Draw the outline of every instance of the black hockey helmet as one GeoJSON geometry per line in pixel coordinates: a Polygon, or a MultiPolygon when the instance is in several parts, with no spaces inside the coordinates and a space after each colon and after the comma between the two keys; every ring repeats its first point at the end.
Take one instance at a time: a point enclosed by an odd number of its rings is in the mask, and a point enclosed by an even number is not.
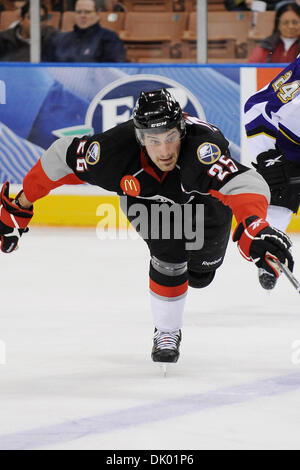
{"type": "Polygon", "coordinates": [[[133,120],[137,139],[140,144],[143,145],[144,135],[143,131],[146,130],[149,132],[159,134],[175,127],[179,130],[181,139],[185,134],[185,122],[181,108],[179,104],[165,88],[162,89],[141,93],[133,110],[133,120]]]}

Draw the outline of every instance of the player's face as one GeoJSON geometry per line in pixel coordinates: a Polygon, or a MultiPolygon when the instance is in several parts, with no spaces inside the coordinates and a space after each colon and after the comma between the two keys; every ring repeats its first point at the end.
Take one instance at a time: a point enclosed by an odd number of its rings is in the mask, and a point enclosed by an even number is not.
{"type": "Polygon", "coordinates": [[[86,29],[99,21],[98,13],[95,8],[95,4],[93,0],[77,0],[75,7],[75,21],[77,26],[82,29],[86,29]]]}
{"type": "Polygon", "coordinates": [[[295,38],[299,36],[300,36],[300,19],[299,17],[294,11],[288,10],[281,15],[278,26],[281,36],[287,38],[295,38]]]}
{"type": "Polygon", "coordinates": [[[145,132],[144,137],[144,144],[146,148],[148,154],[150,158],[153,162],[160,170],[165,171],[170,171],[174,169],[178,159],[180,150],[180,131],[176,128],[174,128],[160,134],[153,134],[145,132]]]}

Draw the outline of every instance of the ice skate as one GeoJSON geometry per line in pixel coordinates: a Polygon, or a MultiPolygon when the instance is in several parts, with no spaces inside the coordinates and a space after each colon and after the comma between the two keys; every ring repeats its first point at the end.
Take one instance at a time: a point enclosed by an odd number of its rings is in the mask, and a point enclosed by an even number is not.
{"type": "Polygon", "coordinates": [[[182,334],[181,336],[181,330],[176,330],[172,332],[161,332],[155,328],[154,333],[152,353],[151,357],[154,362],[163,363],[176,363],[180,355],[179,350],[182,334]]]}
{"type": "Polygon", "coordinates": [[[259,268],[258,273],[259,281],[262,287],[267,290],[271,290],[275,287],[277,280],[276,276],[272,274],[261,268],[259,268]]]}

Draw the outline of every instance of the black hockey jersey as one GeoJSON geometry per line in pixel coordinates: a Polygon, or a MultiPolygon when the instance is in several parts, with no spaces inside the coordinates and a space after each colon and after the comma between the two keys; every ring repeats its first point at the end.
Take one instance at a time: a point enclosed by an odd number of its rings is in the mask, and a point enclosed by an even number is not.
{"type": "Polygon", "coordinates": [[[251,215],[265,217],[269,196],[269,189],[260,175],[231,158],[227,140],[215,126],[191,117],[187,117],[186,135],[181,142],[180,154],[175,169],[164,173],[157,168],[136,141],[133,122],[130,120],[103,133],[74,139],[66,138],[58,139],[46,152],[24,179],[24,191],[27,198],[33,202],[49,193],[51,189],[66,183],[76,184],[84,182],[124,195],[161,202],[185,204],[198,193],[218,198],[222,203],[231,207],[238,221],[251,215]]]}

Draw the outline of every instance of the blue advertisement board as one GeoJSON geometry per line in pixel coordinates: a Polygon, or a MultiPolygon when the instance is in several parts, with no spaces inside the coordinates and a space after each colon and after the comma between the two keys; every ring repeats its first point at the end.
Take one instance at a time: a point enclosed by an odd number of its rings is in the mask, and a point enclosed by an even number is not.
{"type": "Polygon", "coordinates": [[[166,87],[179,101],[185,112],[218,126],[230,142],[232,155],[236,158],[240,159],[240,77],[238,68],[207,67],[184,65],[179,66],[127,65],[115,67],[105,66],[36,66],[12,64],[4,65],[0,67],[0,184],[9,179],[10,183],[21,184],[24,176],[42,154],[56,139],[65,135],[80,135],[100,133],[131,118],[133,107],[141,91],[166,87]]]}

